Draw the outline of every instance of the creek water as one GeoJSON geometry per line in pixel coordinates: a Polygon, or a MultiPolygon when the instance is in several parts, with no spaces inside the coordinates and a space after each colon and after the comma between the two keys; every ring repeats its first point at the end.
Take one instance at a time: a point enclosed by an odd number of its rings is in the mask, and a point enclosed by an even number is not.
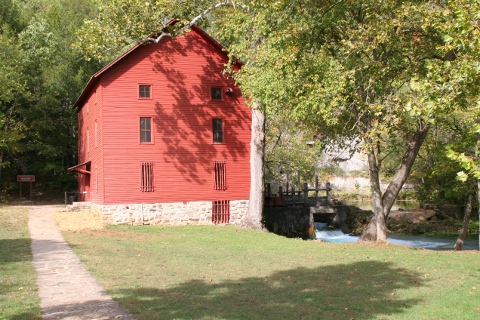
{"type": "MultiPolygon", "coordinates": [[[[388,242],[393,244],[433,250],[454,250],[453,247],[456,241],[456,237],[429,237],[425,235],[402,235],[396,234],[388,236],[388,242]]],[[[340,230],[329,227],[327,223],[315,222],[316,236],[317,239],[321,239],[326,242],[337,243],[342,243],[355,242],[358,240],[359,236],[352,236],[345,234],[340,230]]],[[[479,245],[478,236],[475,238],[470,238],[465,240],[463,248],[465,250],[479,250],[479,245]]]]}

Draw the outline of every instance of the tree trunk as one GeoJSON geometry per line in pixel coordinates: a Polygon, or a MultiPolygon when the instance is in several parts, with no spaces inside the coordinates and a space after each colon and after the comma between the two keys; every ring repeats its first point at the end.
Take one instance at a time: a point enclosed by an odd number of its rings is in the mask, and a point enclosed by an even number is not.
{"type": "Polygon", "coordinates": [[[409,141],[407,149],[401,161],[399,168],[386,190],[382,198],[385,219],[387,218],[393,205],[410,173],[412,167],[422,145],[430,129],[430,124],[425,125],[419,125],[416,131],[409,141]]]}
{"type": "Polygon", "coordinates": [[[358,241],[363,242],[386,241],[386,226],[383,207],[382,198],[382,193],[380,185],[379,173],[380,167],[378,164],[376,156],[372,149],[367,156],[368,160],[370,177],[370,181],[373,191],[374,215],[371,220],[367,227],[358,241]]]}
{"type": "Polygon", "coordinates": [[[262,221],[264,201],[264,159],[265,137],[265,114],[260,108],[260,104],[254,103],[252,111],[251,140],[250,163],[250,176],[251,181],[250,186],[250,196],[247,214],[245,220],[245,226],[256,229],[262,229],[262,221]]]}
{"type": "Polygon", "coordinates": [[[420,149],[428,133],[430,125],[418,125],[416,131],[409,141],[406,151],[402,159],[398,170],[382,196],[379,177],[380,169],[374,151],[369,152],[368,159],[371,185],[373,189],[374,215],[359,240],[359,242],[387,241],[386,229],[386,220],[395,201],[398,195],[409,175],[412,167],[420,149]]]}
{"type": "MultiPolygon", "coordinates": [[[[480,221],[480,178],[478,178],[477,181],[477,194],[478,212],[478,221],[480,221]]],[[[477,132],[477,142],[475,145],[475,159],[478,159],[478,150],[480,142],[480,133],[477,132]]],[[[478,234],[478,250],[480,250],[480,232],[478,234]]],[[[479,230],[477,231],[480,231],[480,223],[478,225],[479,230]]],[[[477,124],[478,122],[480,120],[477,120],[477,124]]]]}
{"type": "MultiPolygon", "coordinates": [[[[480,222],[480,179],[479,177],[477,180],[477,203],[479,204],[478,209],[478,217],[480,222]]],[[[479,153],[480,135],[480,133],[477,132],[477,136],[476,134],[477,139],[475,149],[475,158],[478,159],[479,153]]],[[[479,251],[480,249],[480,231],[479,233],[479,251]]],[[[479,224],[479,232],[480,230],[480,223],[479,224]]],[[[480,120],[477,120],[477,124],[478,122],[480,120]]]]}
{"type": "Polygon", "coordinates": [[[462,227],[458,238],[453,248],[457,251],[461,251],[463,248],[464,241],[467,233],[468,233],[468,225],[469,225],[472,208],[472,200],[473,196],[469,195],[467,200],[467,204],[465,210],[462,227]]]}
{"type": "Polygon", "coordinates": [[[2,173],[3,161],[4,151],[3,149],[0,153],[0,181],[1,179],[2,173]]]}

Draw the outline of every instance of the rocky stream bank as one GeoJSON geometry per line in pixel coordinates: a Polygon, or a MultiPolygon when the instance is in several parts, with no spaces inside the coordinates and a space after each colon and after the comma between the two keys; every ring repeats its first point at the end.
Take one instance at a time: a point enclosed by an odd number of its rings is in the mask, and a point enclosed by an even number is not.
{"type": "MultiPolygon", "coordinates": [[[[387,219],[387,228],[389,233],[394,234],[409,234],[413,235],[424,234],[458,234],[460,228],[462,224],[463,212],[460,206],[447,205],[439,206],[426,205],[423,209],[412,209],[406,210],[400,209],[391,211],[387,219]]],[[[346,234],[357,235],[361,235],[365,227],[373,216],[373,212],[369,210],[363,210],[354,206],[345,206],[346,218],[344,224],[336,226],[346,234]]],[[[471,229],[470,233],[478,233],[478,229],[471,224],[471,229]]],[[[472,215],[472,221],[478,220],[478,216],[472,215]]]]}

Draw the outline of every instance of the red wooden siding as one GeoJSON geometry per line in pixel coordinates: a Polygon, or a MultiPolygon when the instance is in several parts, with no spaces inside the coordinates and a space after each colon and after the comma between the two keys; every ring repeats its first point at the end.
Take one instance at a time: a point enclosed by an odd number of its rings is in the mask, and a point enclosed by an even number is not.
{"type": "Polygon", "coordinates": [[[90,201],[98,203],[103,203],[103,184],[102,147],[102,126],[101,97],[101,88],[95,88],[89,96],[83,107],[79,109],[78,118],[78,132],[79,136],[78,153],[79,163],[84,163],[90,160],[89,168],[90,166],[89,174],[78,173],[79,179],[79,201],[90,201]]]}
{"type": "Polygon", "coordinates": [[[227,79],[223,72],[228,57],[217,47],[194,30],[182,37],[165,38],[158,44],[141,45],[101,74],[98,85],[88,87],[91,92],[79,112],[79,163],[91,161],[92,172],[90,182],[90,201],[103,204],[238,200],[249,198],[250,173],[249,166],[251,113],[232,79],[227,79]],[[228,167],[224,178],[228,188],[214,189],[214,162],[225,161],[228,167]],[[152,143],[140,143],[140,117],[152,117],[152,143]],[[152,162],[152,191],[145,192],[142,177],[142,163],[152,162]],[[220,144],[213,143],[212,119],[223,119],[224,142],[220,144]],[[231,93],[223,94],[222,100],[211,100],[211,87],[232,88],[231,93]],[[151,84],[151,98],[139,98],[139,85],[151,84]],[[89,151],[81,145],[88,128],[90,145],[89,151]],[[97,140],[99,148],[91,144],[97,140]],[[91,136],[98,130],[98,137],[91,136]],[[98,129],[94,130],[96,120],[98,129]]]}

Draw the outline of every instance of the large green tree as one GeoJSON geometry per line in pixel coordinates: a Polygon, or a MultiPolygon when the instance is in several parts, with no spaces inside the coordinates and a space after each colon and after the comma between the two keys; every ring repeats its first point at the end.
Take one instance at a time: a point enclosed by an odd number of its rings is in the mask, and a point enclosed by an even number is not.
{"type": "Polygon", "coordinates": [[[253,63],[245,65],[237,76],[244,93],[254,101],[260,101],[271,112],[279,112],[286,108],[290,118],[317,127],[322,134],[336,144],[359,139],[361,150],[367,154],[374,202],[375,215],[360,239],[367,241],[386,240],[385,221],[398,194],[407,178],[422,144],[438,113],[447,113],[456,106],[459,91],[453,86],[444,86],[449,75],[448,67],[453,59],[451,50],[445,48],[441,26],[451,13],[442,3],[431,1],[327,1],[277,1],[256,6],[257,11],[245,10],[239,13],[224,9],[221,13],[222,18],[214,21],[221,37],[232,44],[229,48],[233,55],[249,58],[253,63]],[[393,149],[404,154],[386,191],[381,190],[379,179],[384,158],[393,149]]]}

